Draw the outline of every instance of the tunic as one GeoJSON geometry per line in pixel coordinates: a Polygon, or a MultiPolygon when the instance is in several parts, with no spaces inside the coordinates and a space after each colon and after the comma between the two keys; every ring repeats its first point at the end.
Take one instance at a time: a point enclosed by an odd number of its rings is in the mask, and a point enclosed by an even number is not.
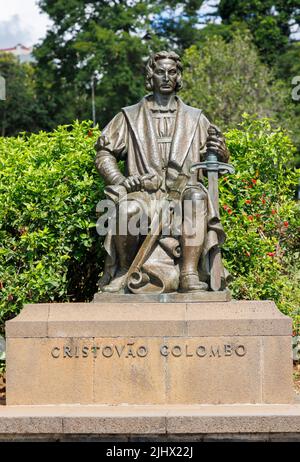
{"type": "Polygon", "coordinates": [[[151,114],[155,133],[158,146],[159,154],[162,160],[162,164],[163,168],[166,168],[168,164],[172,141],[174,132],[177,109],[177,104],[175,99],[173,99],[168,107],[166,108],[158,106],[155,101],[149,101],[148,104],[151,114]]]}

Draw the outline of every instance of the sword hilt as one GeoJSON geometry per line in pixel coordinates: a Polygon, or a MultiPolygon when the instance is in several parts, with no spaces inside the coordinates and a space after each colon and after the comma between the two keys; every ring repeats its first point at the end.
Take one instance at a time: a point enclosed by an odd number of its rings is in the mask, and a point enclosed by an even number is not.
{"type": "MultiPolygon", "coordinates": [[[[194,173],[196,171],[200,169],[205,170],[208,172],[216,172],[220,175],[227,174],[232,174],[235,172],[234,167],[230,164],[222,162],[219,162],[217,153],[212,149],[207,150],[206,160],[203,162],[196,163],[192,165],[190,169],[190,173],[194,173]]],[[[220,135],[220,132],[215,126],[211,125],[208,129],[208,133],[209,137],[216,136],[220,135]]]]}
{"type": "Polygon", "coordinates": [[[215,159],[209,158],[209,155],[207,160],[203,162],[196,163],[191,166],[190,170],[191,174],[200,169],[213,172],[217,172],[221,175],[226,174],[233,174],[235,171],[234,167],[230,164],[221,162],[218,161],[215,155],[214,154],[215,159]]]}

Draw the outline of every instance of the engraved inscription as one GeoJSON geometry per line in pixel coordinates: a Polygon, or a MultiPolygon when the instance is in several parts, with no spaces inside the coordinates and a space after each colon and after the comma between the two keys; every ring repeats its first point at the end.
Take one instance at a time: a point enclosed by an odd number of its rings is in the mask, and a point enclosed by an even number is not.
{"type": "Polygon", "coordinates": [[[142,358],[148,355],[148,348],[143,345],[135,345],[135,342],[129,342],[121,346],[112,344],[94,345],[91,347],[84,345],[82,347],[76,346],[65,345],[61,348],[56,346],[51,350],[51,356],[56,359],[61,358],[80,358],[78,357],[86,358],[91,354],[95,359],[102,356],[104,358],[110,358],[114,356],[121,358],[142,358]]]}
{"type": "Polygon", "coordinates": [[[246,352],[246,347],[243,345],[212,345],[208,346],[200,345],[195,348],[191,348],[191,346],[187,344],[180,346],[181,345],[169,346],[165,344],[161,346],[160,351],[161,355],[166,357],[169,356],[178,357],[182,356],[187,357],[192,357],[197,356],[201,358],[206,357],[211,357],[220,358],[226,356],[233,356],[235,355],[240,357],[245,356],[246,352]]]}
{"type": "MultiPolygon", "coordinates": [[[[51,355],[54,359],[63,358],[86,358],[90,356],[94,358],[110,358],[115,357],[128,359],[129,358],[145,358],[150,352],[145,345],[136,344],[133,340],[122,345],[112,344],[98,344],[90,347],[86,345],[81,346],[77,345],[65,345],[61,347],[56,346],[52,348],[51,355]]],[[[184,357],[188,358],[192,357],[205,358],[242,357],[246,355],[247,351],[246,346],[242,344],[231,344],[201,345],[191,346],[189,343],[170,345],[166,343],[160,346],[159,353],[161,357],[170,357],[175,358],[184,357]]]]}

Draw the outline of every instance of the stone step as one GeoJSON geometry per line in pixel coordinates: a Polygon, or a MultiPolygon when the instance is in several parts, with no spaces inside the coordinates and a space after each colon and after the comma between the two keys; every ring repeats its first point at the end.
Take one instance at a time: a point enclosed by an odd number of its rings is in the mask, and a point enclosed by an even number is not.
{"type": "Polygon", "coordinates": [[[153,405],[149,406],[127,405],[112,406],[98,405],[78,405],[18,406],[0,406],[0,439],[10,435],[31,437],[35,435],[47,435],[50,440],[52,435],[133,435],[147,436],[156,435],[191,435],[221,435],[262,434],[289,434],[300,439],[300,403],[299,399],[292,404],[270,405],[177,405],[153,405]]]}

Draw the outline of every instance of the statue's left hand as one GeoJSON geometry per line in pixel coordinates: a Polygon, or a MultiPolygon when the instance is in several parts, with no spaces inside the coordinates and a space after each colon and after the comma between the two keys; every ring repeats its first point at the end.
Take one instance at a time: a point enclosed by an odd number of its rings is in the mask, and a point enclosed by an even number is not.
{"type": "Polygon", "coordinates": [[[220,130],[217,126],[213,125],[210,125],[209,130],[212,129],[211,131],[214,131],[214,134],[209,134],[207,138],[206,144],[207,150],[211,150],[215,152],[218,156],[219,161],[227,162],[229,158],[229,152],[226,145],[224,136],[222,134],[220,130]]]}

